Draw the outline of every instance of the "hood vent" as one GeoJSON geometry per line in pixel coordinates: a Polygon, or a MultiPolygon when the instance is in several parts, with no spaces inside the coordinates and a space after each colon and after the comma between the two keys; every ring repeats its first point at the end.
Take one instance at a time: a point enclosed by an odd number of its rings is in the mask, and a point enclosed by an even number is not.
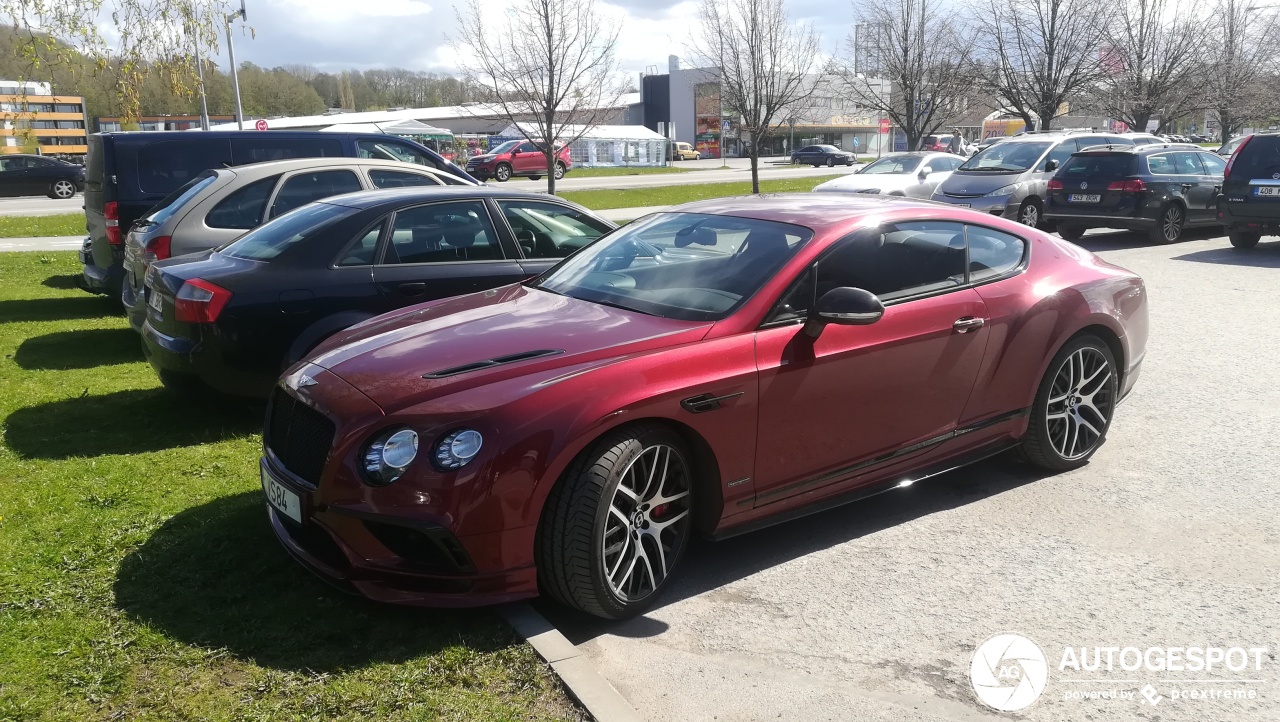
{"type": "Polygon", "coordinates": [[[439,379],[506,364],[564,353],[564,350],[550,349],[528,351],[487,359],[424,374],[421,378],[428,379],[439,379]]]}

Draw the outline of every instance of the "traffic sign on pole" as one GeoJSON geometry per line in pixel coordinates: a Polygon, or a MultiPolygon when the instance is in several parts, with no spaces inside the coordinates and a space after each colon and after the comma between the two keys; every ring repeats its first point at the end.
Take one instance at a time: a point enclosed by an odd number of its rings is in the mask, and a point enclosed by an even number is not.
{"type": "Polygon", "coordinates": [[[255,126],[256,130],[260,131],[264,131],[268,130],[268,122],[264,119],[260,119],[256,121],[255,126]]]}

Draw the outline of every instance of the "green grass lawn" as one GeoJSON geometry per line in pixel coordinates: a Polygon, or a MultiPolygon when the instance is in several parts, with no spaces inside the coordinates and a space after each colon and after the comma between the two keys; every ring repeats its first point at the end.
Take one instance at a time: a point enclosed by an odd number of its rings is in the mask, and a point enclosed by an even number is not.
{"type": "Polygon", "coordinates": [[[140,352],[138,338],[106,300],[74,289],[75,254],[0,253],[0,654],[0,720],[529,720],[581,718],[544,664],[492,612],[402,609],[372,604],[329,588],[289,559],[268,528],[257,475],[262,405],[253,402],[178,399],[162,390],[140,352]]]}
{"type": "Polygon", "coordinates": [[[86,220],[83,212],[45,216],[0,216],[0,238],[84,235],[86,231],[86,220]]]}
{"type": "MultiPolygon", "coordinates": [[[[590,209],[604,209],[672,205],[698,200],[748,194],[752,191],[750,181],[724,183],[692,184],[613,190],[597,190],[569,191],[558,193],[561,197],[590,209]]],[[[817,185],[836,176],[811,177],[762,180],[759,185],[762,193],[807,192],[817,185]]]]}

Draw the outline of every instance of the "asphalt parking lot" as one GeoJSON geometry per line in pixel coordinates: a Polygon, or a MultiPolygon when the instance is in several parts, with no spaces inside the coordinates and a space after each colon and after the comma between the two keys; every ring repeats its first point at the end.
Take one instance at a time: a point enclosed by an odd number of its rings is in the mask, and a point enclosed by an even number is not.
{"type": "Polygon", "coordinates": [[[679,578],[655,610],[621,625],[597,624],[539,605],[645,718],[655,720],[945,720],[1006,719],[977,702],[968,674],[976,646],[996,633],[1016,631],[1037,643],[1047,660],[1049,679],[1035,705],[1015,715],[1025,720],[1280,720],[1280,534],[1275,523],[1280,496],[1280,242],[1273,239],[1249,253],[1232,250],[1225,239],[1202,232],[1175,244],[1154,246],[1133,233],[1094,233],[1080,243],[1143,276],[1148,285],[1152,326],[1144,369],[1136,391],[1118,410],[1106,445],[1084,469],[1045,477],[1003,457],[866,501],[725,542],[694,544],[679,578]],[[1260,669],[1191,671],[1060,670],[1066,647],[1261,647],[1260,669]],[[1245,690],[1229,700],[1213,691],[1245,690]]]}

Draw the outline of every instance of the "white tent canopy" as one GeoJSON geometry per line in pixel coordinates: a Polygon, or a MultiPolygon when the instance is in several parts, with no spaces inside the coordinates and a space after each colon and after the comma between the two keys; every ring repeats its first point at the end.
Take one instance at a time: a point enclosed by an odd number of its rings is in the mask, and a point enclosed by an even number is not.
{"type": "MultiPolygon", "coordinates": [[[[585,128],[579,125],[570,125],[563,128],[561,135],[564,139],[580,138],[584,140],[639,141],[667,140],[663,136],[641,125],[598,125],[585,128]]],[[[500,137],[511,138],[530,137],[536,139],[542,137],[535,124],[526,122],[509,124],[502,132],[495,134],[500,137]]]]}
{"type": "Polygon", "coordinates": [[[372,133],[377,133],[395,135],[451,135],[451,131],[428,125],[411,119],[392,121],[357,123],[340,123],[320,129],[327,132],[372,133]]]}

